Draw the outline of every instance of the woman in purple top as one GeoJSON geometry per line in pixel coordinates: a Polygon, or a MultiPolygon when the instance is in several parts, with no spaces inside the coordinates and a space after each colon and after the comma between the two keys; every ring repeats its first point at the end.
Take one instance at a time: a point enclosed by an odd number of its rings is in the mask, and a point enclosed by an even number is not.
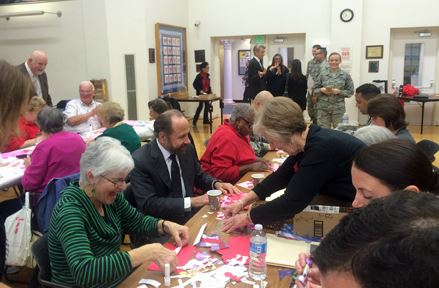
{"type": "MultiPolygon", "coordinates": [[[[61,177],[80,172],[79,162],[82,154],[85,151],[86,145],[83,140],[78,134],[69,132],[63,131],[63,114],[58,109],[50,107],[46,107],[38,113],[36,121],[42,132],[44,140],[37,145],[30,158],[26,158],[24,163],[26,167],[22,181],[22,185],[26,191],[41,193],[51,179],[57,177],[61,177]]],[[[39,195],[33,200],[37,200],[39,195]]]]}

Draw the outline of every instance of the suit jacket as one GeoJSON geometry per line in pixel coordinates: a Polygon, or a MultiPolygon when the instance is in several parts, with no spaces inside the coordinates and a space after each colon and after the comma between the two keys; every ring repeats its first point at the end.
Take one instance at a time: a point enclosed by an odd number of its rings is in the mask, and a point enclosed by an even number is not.
{"type": "Polygon", "coordinates": [[[264,70],[259,63],[255,58],[253,58],[249,61],[247,73],[247,78],[246,85],[244,93],[244,99],[245,101],[249,101],[255,98],[256,95],[261,91],[266,89],[266,78],[264,77],[260,78],[258,72],[260,71],[264,71],[264,70]]]}
{"type": "MultiPolygon", "coordinates": [[[[155,139],[134,152],[132,156],[134,160],[135,166],[130,175],[130,181],[137,209],[147,215],[172,221],[183,224],[193,215],[194,208],[190,211],[185,211],[184,206],[184,200],[182,195],[178,196],[172,195],[171,180],[165,160],[155,139]]],[[[201,169],[193,147],[190,143],[184,152],[178,154],[179,161],[186,192],[186,197],[192,197],[194,187],[204,190],[210,190],[215,179],[203,172],[201,169]]]]}
{"type": "MultiPolygon", "coordinates": [[[[48,84],[47,75],[44,71],[42,74],[38,76],[40,83],[43,98],[49,106],[53,106],[52,100],[50,94],[49,96],[48,88],[48,84]]],[[[17,66],[22,73],[30,78],[30,76],[26,68],[25,63],[23,63],[17,66]]],[[[37,95],[35,89],[32,84],[33,89],[32,91],[33,95],[31,96],[37,95]]]]}

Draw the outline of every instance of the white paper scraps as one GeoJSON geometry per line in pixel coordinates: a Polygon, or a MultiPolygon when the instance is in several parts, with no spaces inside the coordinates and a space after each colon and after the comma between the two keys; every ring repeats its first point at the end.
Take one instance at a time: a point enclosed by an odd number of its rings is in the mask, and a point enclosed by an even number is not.
{"type": "Polygon", "coordinates": [[[155,280],[151,279],[141,279],[138,284],[142,284],[137,287],[141,287],[143,288],[148,286],[146,285],[149,285],[157,288],[158,287],[162,284],[161,283],[155,280]],[[144,285],[146,286],[143,286],[144,285]]]}
{"type": "Polygon", "coordinates": [[[201,217],[203,218],[207,218],[209,216],[206,214],[201,217]]]}
{"type": "Polygon", "coordinates": [[[174,251],[176,254],[177,255],[178,255],[182,248],[182,246],[175,248],[174,251]]]}
{"type": "Polygon", "coordinates": [[[282,164],[283,164],[283,162],[287,159],[285,158],[273,158],[271,161],[275,163],[282,164]]]}
{"type": "Polygon", "coordinates": [[[197,245],[200,241],[205,229],[207,225],[207,223],[206,223],[202,225],[196,238],[195,239],[195,240],[193,244],[194,246],[197,245]]]}
{"type": "Polygon", "coordinates": [[[253,183],[251,182],[253,181],[244,181],[246,182],[242,182],[235,185],[237,185],[247,189],[253,189],[254,187],[253,183]]]}
{"type": "Polygon", "coordinates": [[[211,211],[206,212],[209,214],[213,214],[215,212],[211,211]]]}

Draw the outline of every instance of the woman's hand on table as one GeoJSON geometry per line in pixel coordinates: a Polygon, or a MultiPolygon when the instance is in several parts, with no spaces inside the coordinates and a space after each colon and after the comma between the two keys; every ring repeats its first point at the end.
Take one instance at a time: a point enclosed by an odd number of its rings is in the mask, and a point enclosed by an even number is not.
{"type": "Polygon", "coordinates": [[[234,216],[223,221],[223,226],[222,228],[223,232],[229,233],[239,228],[244,227],[249,224],[251,223],[246,214],[238,214],[234,216]]]}
{"type": "MultiPolygon", "coordinates": [[[[321,287],[320,280],[320,273],[318,268],[316,267],[311,267],[308,274],[307,278],[307,282],[306,286],[303,286],[299,281],[295,281],[295,285],[296,284],[298,288],[319,288],[321,287]]],[[[297,275],[301,275],[303,272],[304,268],[306,265],[306,259],[310,259],[310,254],[308,253],[299,253],[298,258],[295,263],[295,267],[296,269],[297,275]]]]}
{"type": "Polygon", "coordinates": [[[181,247],[187,244],[188,243],[189,235],[189,230],[187,226],[180,225],[176,223],[168,221],[164,221],[164,231],[172,237],[177,246],[181,247]]]}
{"type": "Polygon", "coordinates": [[[216,189],[221,191],[224,194],[238,194],[242,192],[235,186],[229,183],[220,182],[216,182],[214,186],[215,186],[216,189]]]}
{"type": "Polygon", "coordinates": [[[170,263],[170,268],[171,272],[175,270],[177,265],[177,259],[176,254],[175,252],[164,247],[163,245],[159,244],[150,244],[145,246],[153,245],[157,245],[157,246],[153,248],[153,260],[160,268],[164,273],[165,265],[166,264],[170,263]]]}
{"type": "Polygon", "coordinates": [[[242,200],[238,200],[238,201],[231,205],[227,206],[224,210],[224,214],[226,218],[229,218],[236,215],[237,214],[242,210],[243,210],[243,205],[244,207],[242,200]]]}

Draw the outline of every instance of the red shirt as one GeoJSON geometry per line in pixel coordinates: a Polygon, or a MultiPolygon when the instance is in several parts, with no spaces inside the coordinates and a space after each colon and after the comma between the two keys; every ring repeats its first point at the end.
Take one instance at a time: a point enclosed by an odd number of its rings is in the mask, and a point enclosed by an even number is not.
{"type": "Polygon", "coordinates": [[[40,133],[40,129],[35,122],[31,122],[27,121],[24,117],[21,116],[18,121],[18,126],[19,134],[17,135],[12,136],[9,140],[4,152],[7,152],[19,149],[24,143],[27,140],[36,138],[38,133],[40,133]]]}
{"type": "Polygon", "coordinates": [[[228,120],[225,120],[223,125],[218,128],[209,140],[206,150],[200,160],[203,171],[216,178],[225,182],[235,183],[240,179],[239,170],[239,166],[252,163],[257,159],[255,154],[251,147],[249,136],[243,136],[238,133],[234,127],[230,124],[228,120]]]}
{"type": "Polygon", "coordinates": [[[210,79],[208,78],[208,74],[206,73],[200,73],[201,78],[202,90],[202,91],[207,92],[209,91],[210,83],[210,79]]]}

